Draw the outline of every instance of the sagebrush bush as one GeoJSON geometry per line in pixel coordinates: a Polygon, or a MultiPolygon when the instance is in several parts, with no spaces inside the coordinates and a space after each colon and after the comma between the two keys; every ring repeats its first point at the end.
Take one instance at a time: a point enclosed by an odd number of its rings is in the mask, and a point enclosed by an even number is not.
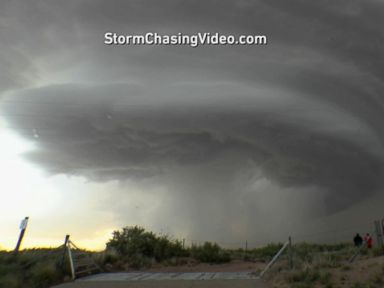
{"type": "Polygon", "coordinates": [[[219,245],[215,243],[206,242],[201,246],[192,246],[191,249],[191,256],[198,260],[198,261],[210,263],[220,263],[229,262],[231,259],[230,254],[222,249],[219,245]]]}
{"type": "Polygon", "coordinates": [[[182,247],[181,241],[172,240],[167,236],[158,236],[151,232],[146,231],[141,227],[135,226],[133,227],[126,227],[121,230],[113,232],[113,236],[107,244],[107,251],[116,251],[120,256],[125,258],[131,266],[136,268],[147,267],[149,266],[153,259],[160,262],[175,257],[181,257],[188,256],[188,251],[182,247]]]}

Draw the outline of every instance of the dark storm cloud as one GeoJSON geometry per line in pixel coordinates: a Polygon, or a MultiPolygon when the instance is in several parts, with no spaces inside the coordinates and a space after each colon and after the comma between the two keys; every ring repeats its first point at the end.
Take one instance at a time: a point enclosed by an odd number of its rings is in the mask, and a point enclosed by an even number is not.
{"type": "MultiPolygon", "coordinates": [[[[383,4],[377,1],[286,1],[163,1],[160,6],[153,1],[69,1],[65,4],[57,2],[2,2],[0,16],[2,28],[0,48],[1,75],[1,114],[12,128],[28,138],[35,136],[39,149],[26,156],[53,174],[60,173],[83,176],[96,181],[136,179],[162,182],[179,201],[197,201],[199,192],[215,198],[229,212],[232,203],[237,203],[226,220],[244,209],[246,224],[252,215],[264,210],[251,205],[252,201],[266,201],[267,197],[257,196],[257,188],[273,195],[273,189],[297,195],[289,204],[295,206],[300,198],[313,205],[323,201],[316,213],[330,213],[347,208],[375,194],[382,188],[384,103],[381,94],[384,88],[383,25],[383,4]],[[203,46],[197,48],[164,46],[111,47],[103,45],[103,34],[108,31],[125,34],[146,32],[173,33],[220,32],[228,34],[264,34],[268,36],[269,43],[267,47],[203,46]],[[249,207],[240,206],[245,201],[249,207]],[[241,197],[236,191],[244,191],[241,197]]],[[[208,207],[202,208],[204,217],[209,218],[208,207]]],[[[203,216],[195,215],[197,224],[203,222],[203,216]]]]}
{"type": "MultiPolygon", "coordinates": [[[[311,186],[321,187],[331,192],[327,209],[333,211],[347,206],[375,192],[380,186],[381,169],[382,161],[375,150],[375,136],[357,130],[352,132],[374,139],[349,139],[347,126],[342,128],[334,135],[327,125],[337,125],[329,121],[314,117],[320,123],[308,125],[285,110],[276,113],[278,103],[271,107],[259,99],[254,107],[235,106],[230,98],[224,98],[220,104],[215,104],[207,98],[217,96],[209,89],[203,89],[200,93],[206,92],[204,101],[198,94],[188,105],[175,99],[174,91],[168,89],[166,97],[151,95],[141,86],[120,85],[104,87],[89,87],[63,85],[24,91],[3,101],[4,112],[15,126],[23,128],[22,133],[30,138],[36,132],[40,149],[27,156],[32,160],[43,165],[52,173],[83,175],[95,180],[105,180],[149,177],[168,172],[178,166],[200,165],[205,168],[210,162],[229,157],[253,161],[261,168],[265,177],[284,187],[311,186]],[[148,104],[154,97],[158,97],[152,104],[148,104]],[[28,97],[35,101],[22,101],[28,97]],[[105,95],[114,91],[106,100],[105,95]]],[[[341,116],[343,112],[339,111],[334,121],[347,125],[356,125],[360,123],[341,116]]],[[[238,164],[229,169],[235,173],[240,169],[238,164]]],[[[251,101],[237,97],[237,103],[251,101]]],[[[311,122],[311,116],[303,114],[304,118],[311,122]]],[[[181,93],[186,87],[177,90],[181,93]]]]}

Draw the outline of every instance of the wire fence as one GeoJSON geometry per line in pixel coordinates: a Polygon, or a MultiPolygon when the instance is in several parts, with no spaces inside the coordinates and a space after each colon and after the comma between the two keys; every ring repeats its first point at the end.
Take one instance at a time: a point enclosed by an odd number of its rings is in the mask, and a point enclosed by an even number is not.
{"type": "MultiPolygon", "coordinates": [[[[307,233],[302,233],[287,235],[274,243],[284,243],[291,236],[293,243],[299,243],[303,242],[314,243],[335,244],[340,243],[353,243],[353,237],[358,233],[361,235],[368,233],[375,238],[377,237],[377,232],[375,229],[373,221],[362,221],[340,228],[336,228],[319,231],[315,231],[307,233]]],[[[222,247],[228,249],[253,249],[265,246],[272,242],[252,239],[250,236],[249,239],[239,240],[240,241],[216,240],[189,239],[185,237],[184,241],[186,246],[201,245],[207,242],[212,242],[216,243],[222,247]]],[[[373,244],[379,244],[375,239],[373,244]]]]}

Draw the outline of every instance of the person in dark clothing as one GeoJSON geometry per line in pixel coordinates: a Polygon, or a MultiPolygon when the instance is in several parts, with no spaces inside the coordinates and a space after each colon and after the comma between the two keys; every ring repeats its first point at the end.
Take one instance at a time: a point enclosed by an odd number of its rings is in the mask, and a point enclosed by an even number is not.
{"type": "Polygon", "coordinates": [[[360,247],[361,246],[363,242],[363,238],[358,234],[360,233],[356,233],[355,237],[353,238],[354,244],[356,247],[360,247]]]}

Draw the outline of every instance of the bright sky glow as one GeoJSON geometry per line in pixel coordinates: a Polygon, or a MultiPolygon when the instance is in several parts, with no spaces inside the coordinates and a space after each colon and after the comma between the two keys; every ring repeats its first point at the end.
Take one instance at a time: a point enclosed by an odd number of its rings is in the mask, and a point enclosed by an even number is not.
{"type": "Polygon", "coordinates": [[[33,142],[28,142],[5,128],[1,128],[0,141],[2,149],[0,149],[0,171],[2,178],[0,185],[1,196],[0,207],[0,226],[2,230],[0,248],[13,249],[16,243],[19,231],[19,223],[25,216],[29,216],[30,220],[23,243],[23,247],[33,247],[56,246],[61,245],[66,233],[72,233],[75,242],[78,235],[79,244],[90,249],[103,249],[105,244],[114,229],[109,228],[108,217],[103,216],[104,221],[98,228],[92,226],[93,219],[98,213],[93,213],[92,210],[88,211],[93,202],[86,198],[90,196],[90,190],[96,189],[92,194],[97,194],[97,189],[105,185],[91,185],[81,178],[61,176],[48,177],[43,171],[24,160],[22,155],[37,148],[33,142]],[[85,226],[94,227],[93,232],[86,237],[83,232],[88,230],[85,226]],[[76,202],[72,201],[76,197],[76,202]]]}

